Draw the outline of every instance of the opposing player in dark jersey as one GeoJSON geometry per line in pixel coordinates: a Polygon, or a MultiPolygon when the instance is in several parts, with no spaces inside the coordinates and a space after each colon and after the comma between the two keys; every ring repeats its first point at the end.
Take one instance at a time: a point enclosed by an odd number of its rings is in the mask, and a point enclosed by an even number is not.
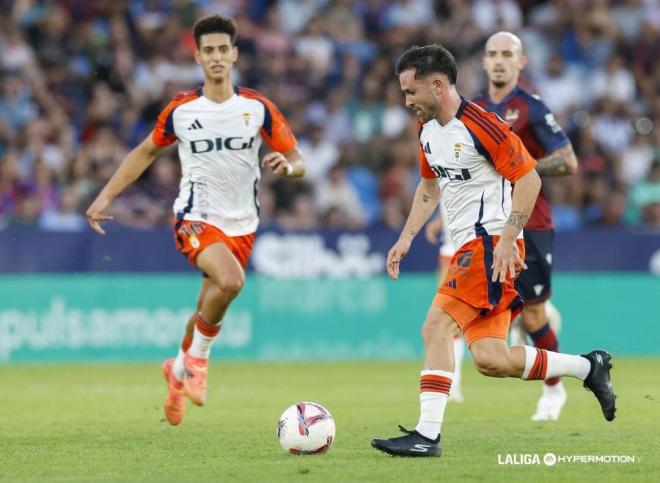
{"type": "Polygon", "coordinates": [[[113,218],[104,213],[114,198],[142,175],[164,147],[177,142],[182,174],[179,195],[174,203],[174,232],[177,249],[204,274],[196,311],[190,319],[177,357],[165,361],[162,366],[168,389],[163,408],[169,424],[178,425],[184,417],[186,396],[195,404],[201,406],[206,402],[208,362],[211,346],[219,334],[226,310],[241,290],[245,279],[244,269],[249,257],[258,223],[257,188],[260,176],[259,149],[264,140],[273,151],[263,157],[261,165],[284,177],[301,177],[306,169],[295,138],[285,118],[273,103],[255,90],[233,86],[232,69],[239,55],[236,46],[237,26],[231,18],[215,15],[198,20],[193,29],[196,46],[195,59],[204,71],[204,86],[178,94],[164,107],[152,132],[141,144],[130,152],[87,211],[87,218],[92,228],[101,234],[105,233],[100,223],[113,218]]]}
{"type": "MultiPolygon", "coordinates": [[[[520,71],[525,67],[526,61],[520,39],[510,32],[498,32],[490,37],[486,43],[483,64],[489,81],[488,92],[473,101],[487,111],[495,112],[512,127],[530,153],[537,160],[536,171],[543,177],[554,177],[574,174],[577,170],[577,160],[570,142],[546,105],[536,96],[530,94],[518,85],[520,71]]],[[[558,338],[548,322],[546,303],[552,294],[551,279],[554,233],[550,206],[542,188],[529,220],[524,230],[527,269],[521,273],[515,285],[525,302],[521,317],[521,323],[536,347],[553,351],[559,351],[558,338]]],[[[566,393],[559,378],[552,378],[545,381],[542,395],[532,420],[556,420],[566,400],[566,393]]]]}

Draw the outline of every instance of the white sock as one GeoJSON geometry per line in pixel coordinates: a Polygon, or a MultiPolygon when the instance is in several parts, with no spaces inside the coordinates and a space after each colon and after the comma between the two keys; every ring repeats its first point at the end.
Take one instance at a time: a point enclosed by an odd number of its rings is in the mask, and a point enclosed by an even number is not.
{"type": "Polygon", "coordinates": [[[566,376],[574,377],[583,380],[588,376],[591,367],[591,363],[585,357],[574,355],[554,352],[525,345],[521,347],[525,348],[525,367],[521,378],[525,380],[533,379],[535,380],[566,376]]]}
{"type": "Polygon", "coordinates": [[[561,376],[569,376],[577,378],[580,380],[584,381],[590,372],[591,364],[589,360],[581,356],[562,353],[548,352],[548,368],[546,374],[546,379],[549,378],[561,376]]]}
{"type": "Polygon", "coordinates": [[[439,370],[421,370],[421,384],[422,390],[419,397],[420,401],[420,417],[415,430],[423,436],[434,441],[440,433],[443,419],[453,375],[451,372],[439,370]],[[425,384],[438,385],[443,386],[440,392],[435,390],[431,391],[424,391],[425,384]],[[432,377],[435,380],[429,382],[432,377]]]}
{"type": "Polygon", "coordinates": [[[454,351],[455,366],[452,384],[451,392],[461,392],[461,377],[462,371],[461,369],[465,350],[465,346],[462,337],[454,337],[453,345],[454,351]]]}
{"type": "Polygon", "coordinates": [[[193,338],[192,343],[188,351],[189,356],[197,358],[208,359],[210,354],[210,350],[214,340],[218,337],[216,336],[206,336],[200,332],[195,325],[193,338]]]}
{"type": "Polygon", "coordinates": [[[172,373],[175,379],[182,382],[185,376],[184,359],[185,354],[181,348],[179,348],[179,351],[173,365],[172,369],[172,373]]]}

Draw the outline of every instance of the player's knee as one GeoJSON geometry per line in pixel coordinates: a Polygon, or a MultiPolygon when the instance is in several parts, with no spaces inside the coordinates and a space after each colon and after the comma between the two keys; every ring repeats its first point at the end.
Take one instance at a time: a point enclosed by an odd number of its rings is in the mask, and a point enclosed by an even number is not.
{"type": "Polygon", "coordinates": [[[528,332],[535,332],[544,326],[547,322],[547,317],[545,313],[545,308],[543,303],[541,304],[534,304],[525,306],[521,314],[521,322],[524,329],[528,332]]]}
{"type": "Polygon", "coordinates": [[[220,281],[219,286],[223,293],[228,297],[232,299],[236,297],[242,289],[244,284],[244,278],[243,274],[235,274],[237,275],[223,277],[220,281]]]}
{"type": "Polygon", "coordinates": [[[472,354],[475,365],[478,371],[482,374],[491,377],[506,377],[508,373],[508,363],[505,357],[502,357],[496,354],[491,353],[477,352],[473,351],[472,354]]]}
{"type": "Polygon", "coordinates": [[[452,338],[454,337],[454,332],[448,321],[443,319],[427,319],[422,326],[422,336],[425,341],[428,341],[443,337],[452,338]]]}

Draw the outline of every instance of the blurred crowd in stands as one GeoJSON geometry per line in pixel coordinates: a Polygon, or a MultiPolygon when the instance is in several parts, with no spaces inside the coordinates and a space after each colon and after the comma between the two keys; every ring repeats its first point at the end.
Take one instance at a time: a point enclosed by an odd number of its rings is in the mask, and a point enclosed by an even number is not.
{"type": "MultiPolygon", "coordinates": [[[[84,211],[127,152],[148,135],[161,108],[177,92],[201,84],[201,70],[194,62],[191,26],[199,16],[218,13],[234,17],[239,25],[239,58],[234,76],[237,84],[258,89],[277,104],[290,120],[309,165],[305,182],[292,182],[264,172],[260,190],[262,224],[276,223],[287,229],[356,228],[374,225],[402,227],[419,176],[417,128],[407,109],[392,69],[397,56],[412,43],[442,42],[459,60],[459,92],[469,100],[487,87],[480,62],[486,38],[497,30],[510,30],[521,36],[529,62],[522,80],[523,86],[541,95],[573,142],[579,161],[579,175],[545,181],[558,230],[574,230],[587,225],[616,226],[627,224],[660,227],[660,4],[655,0],[252,0],[0,0],[0,227],[33,226],[48,230],[86,230],[84,211]]],[[[179,168],[175,149],[168,149],[134,186],[112,204],[117,222],[140,229],[169,225],[172,203],[178,191],[179,168]]]]}

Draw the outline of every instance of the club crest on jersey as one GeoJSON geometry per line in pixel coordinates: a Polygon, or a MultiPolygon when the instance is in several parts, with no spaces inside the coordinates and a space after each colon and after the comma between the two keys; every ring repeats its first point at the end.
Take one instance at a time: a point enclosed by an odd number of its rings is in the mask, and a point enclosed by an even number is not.
{"type": "Polygon", "coordinates": [[[454,146],[454,157],[456,162],[458,162],[460,159],[460,153],[462,146],[461,144],[457,143],[454,146]]]}
{"type": "Polygon", "coordinates": [[[508,123],[510,123],[514,122],[519,118],[519,114],[520,114],[518,109],[510,108],[508,108],[505,112],[504,116],[504,120],[508,123]]]}
{"type": "Polygon", "coordinates": [[[245,127],[248,128],[250,124],[250,113],[248,112],[244,112],[242,115],[244,122],[245,127]]]}

